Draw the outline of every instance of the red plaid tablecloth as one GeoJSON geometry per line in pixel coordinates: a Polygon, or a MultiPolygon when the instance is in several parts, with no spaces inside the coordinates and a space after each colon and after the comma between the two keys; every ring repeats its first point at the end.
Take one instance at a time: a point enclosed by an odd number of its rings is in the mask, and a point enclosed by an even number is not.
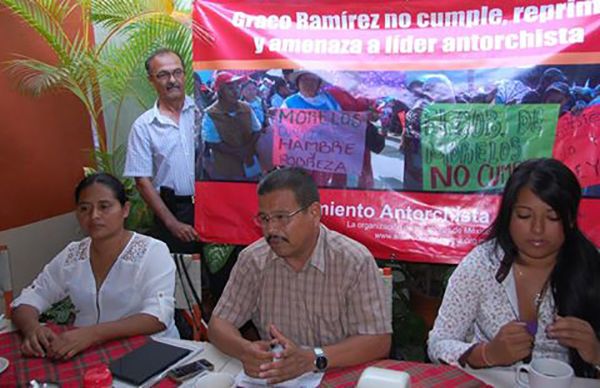
{"type": "MultiPolygon", "coordinates": [[[[63,388],[82,386],[84,372],[89,368],[101,364],[107,364],[144,344],[148,341],[148,336],[138,336],[125,339],[111,341],[88,349],[67,361],[54,361],[42,358],[26,358],[20,352],[21,336],[16,332],[0,334],[0,356],[9,360],[10,364],[7,370],[0,375],[0,387],[27,386],[28,382],[35,378],[38,382],[57,382],[63,388]]],[[[71,329],[64,326],[48,325],[57,334],[71,329]]],[[[160,386],[172,386],[175,384],[165,384],[161,382],[160,386]]]]}
{"type": "Polygon", "coordinates": [[[350,388],[356,385],[363,370],[370,366],[402,371],[409,373],[411,382],[411,388],[430,387],[459,387],[463,388],[480,387],[489,387],[486,384],[456,367],[445,365],[438,365],[421,363],[390,360],[382,360],[353,367],[334,369],[327,371],[321,383],[320,387],[325,388],[350,388]]]}

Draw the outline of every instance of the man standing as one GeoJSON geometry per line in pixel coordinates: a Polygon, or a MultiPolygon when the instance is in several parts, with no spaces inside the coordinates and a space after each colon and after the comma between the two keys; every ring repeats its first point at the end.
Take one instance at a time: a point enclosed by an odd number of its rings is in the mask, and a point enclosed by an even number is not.
{"type": "Polygon", "coordinates": [[[183,62],[179,54],[171,50],[163,48],[152,53],[145,63],[148,79],[157,91],[158,98],[154,106],[143,114],[134,122],[129,137],[124,175],[135,178],[136,186],[142,197],[155,214],[155,236],[165,242],[173,253],[198,253],[198,235],[194,228],[194,208],[193,204],[194,184],[194,130],[196,111],[194,100],[185,95],[185,74],[183,62]]]}
{"type": "Polygon", "coordinates": [[[256,144],[259,138],[262,126],[250,105],[244,101],[240,101],[240,83],[244,78],[228,72],[219,72],[215,78],[213,87],[217,95],[217,101],[205,110],[202,125],[202,137],[210,151],[210,161],[207,167],[211,179],[242,180],[257,180],[261,170],[256,149],[256,144]]]}
{"type": "Polygon", "coordinates": [[[254,221],[262,228],[264,237],[242,251],[209,323],[209,340],[227,355],[240,359],[247,375],[266,379],[272,384],[290,379],[310,371],[323,371],[330,367],[347,366],[386,357],[389,352],[391,337],[391,318],[386,306],[384,286],[373,257],[363,245],[320,224],[321,208],[317,186],[309,174],[302,169],[288,167],[272,171],[258,184],[259,212],[254,221]],[[247,320],[252,320],[258,330],[261,340],[252,342],[243,338],[238,330],[247,320]],[[275,362],[269,345],[280,344],[283,350],[275,362]]]}

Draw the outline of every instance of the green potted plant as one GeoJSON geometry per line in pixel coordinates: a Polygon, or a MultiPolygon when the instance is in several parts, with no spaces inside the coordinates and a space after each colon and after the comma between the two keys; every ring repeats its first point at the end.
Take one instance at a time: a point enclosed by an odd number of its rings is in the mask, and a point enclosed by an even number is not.
{"type": "MultiPolygon", "coordinates": [[[[34,96],[65,90],[76,96],[87,110],[94,142],[94,149],[90,151],[92,167],[85,168],[84,172],[88,174],[96,170],[106,171],[122,178],[125,150],[124,146],[117,141],[120,130],[129,130],[130,123],[123,123],[120,119],[123,110],[133,101],[139,108],[146,109],[154,102],[155,95],[147,81],[143,64],[145,58],[158,47],[168,47],[177,51],[185,58],[192,58],[192,32],[202,39],[209,39],[204,31],[193,24],[191,16],[191,1],[173,0],[0,0],[0,3],[36,32],[54,55],[50,61],[25,56],[16,53],[14,59],[2,65],[22,93],[34,96]],[[75,31],[66,28],[67,24],[79,26],[75,31]],[[95,37],[93,33],[95,27],[103,33],[95,37]],[[103,114],[109,111],[114,115],[108,120],[103,114]],[[111,129],[105,126],[109,120],[112,124],[111,129]]],[[[133,205],[126,225],[143,233],[150,224],[151,214],[137,192],[132,179],[123,179],[133,205]]],[[[70,299],[59,302],[43,314],[42,319],[61,324],[70,323],[74,312],[70,299]]],[[[186,87],[188,94],[193,91],[193,77],[188,77],[186,87]]],[[[191,72],[191,61],[186,61],[186,71],[191,72]]]]}
{"type": "MultiPolygon", "coordinates": [[[[191,0],[94,0],[0,0],[1,4],[11,11],[38,34],[54,54],[54,59],[48,61],[16,54],[14,59],[4,64],[4,68],[15,81],[18,89],[24,93],[34,96],[65,90],[75,95],[87,109],[94,141],[91,166],[86,173],[98,170],[109,172],[121,178],[126,147],[118,142],[120,131],[129,131],[130,123],[123,123],[121,117],[124,109],[132,105],[145,110],[154,102],[155,94],[147,81],[143,64],[145,58],[158,47],[168,47],[177,51],[185,58],[192,58],[192,32],[201,39],[208,39],[208,35],[200,28],[192,23],[191,12],[191,0]],[[79,26],[75,31],[67,29],[67,24],[79,26]],[[112,116],[102,115],[109,111],[112,116]],[[107,128],[108,121],[112,127],[107,128]]],[[[145,232],[151,218],[149,211],[137,193],[132,180],[124,180],[132,201],[132,210],[127,226],[145,232]]],[[[191,93],[193,89],[193,77],[187,77],[186,92],[191,93]]],[[[191,61],[185,61],[186,71],[191,72],[191,61]]]]}

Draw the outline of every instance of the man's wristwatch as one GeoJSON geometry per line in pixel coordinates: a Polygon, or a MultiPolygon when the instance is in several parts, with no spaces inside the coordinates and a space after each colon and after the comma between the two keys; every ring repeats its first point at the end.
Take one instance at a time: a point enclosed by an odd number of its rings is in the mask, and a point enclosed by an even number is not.
{"type": "Polygon", "coordinates": [[[313,350],[316,357],[314,363],[315,369],[319,372],[324,372],[326,369],[328,365],[328,360],[322,348],[318,347],[317,347],[313,349],[313,350]]]}

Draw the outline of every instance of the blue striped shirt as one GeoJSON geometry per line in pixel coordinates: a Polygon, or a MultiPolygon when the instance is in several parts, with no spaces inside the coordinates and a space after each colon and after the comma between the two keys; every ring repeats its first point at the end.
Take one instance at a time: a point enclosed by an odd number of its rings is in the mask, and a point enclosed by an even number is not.
{"type": "Polygon", "coordinates": [[[196,107],[193,99],[186,95],[178,126],[169,118],[160,113],[157,103],[150,109],[137,118],[133,124],[129,136],[124,173],[125,177],[147,177],[152,179],[153,186],[158,190],[163,186],[172,188],[176,195],[194,195],[195,172],[194,167],[195,121],[196,107]]]}

